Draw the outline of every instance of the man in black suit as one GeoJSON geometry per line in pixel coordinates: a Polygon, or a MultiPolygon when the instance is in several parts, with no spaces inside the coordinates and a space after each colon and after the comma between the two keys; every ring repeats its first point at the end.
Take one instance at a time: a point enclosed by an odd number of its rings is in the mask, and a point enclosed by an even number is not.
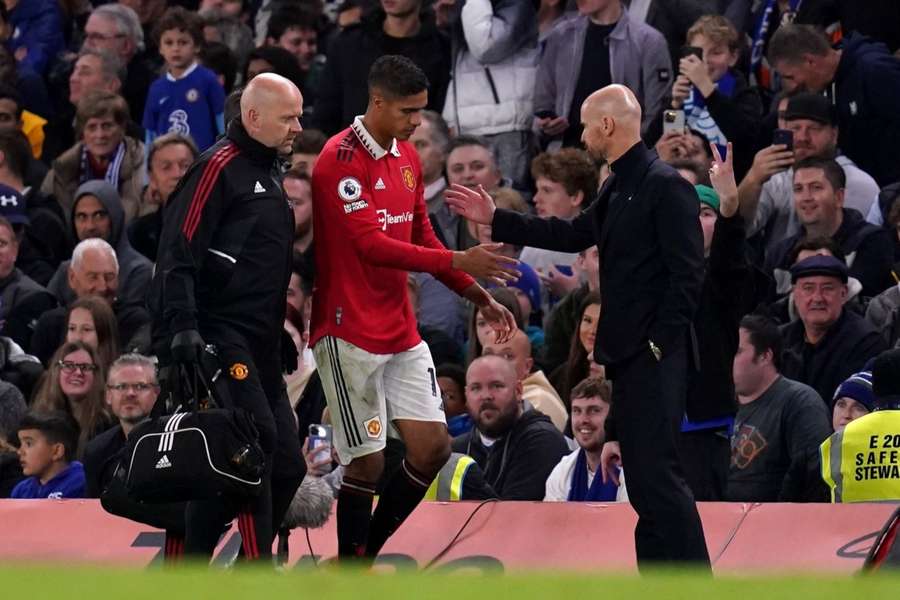
{"type": "Polygon", "coordinates": [[[642,567],[665,561],[694,561],[708,567],[709,560],[699,516],[676,452],[675,438],[685,407],[686,374],[689,367],[689,329],[698,303],[704,275],[703,240],[699,222],[699,201],[694,188],[653,152],[648,151],[640,139],[641,109],[633,93],[625,86],[611,85],[591,94],[580,110],[584,129],[582,140],[591,154],[610,163],[612,173],[589,208],[571,221],[556,218],[542,219],[497,209],[487,193],[454,186],[446,192],[447,204],[470,221],[492,225],[493,240],[566,252],[579,252],[596,243],[600,253],[600,285],[604,298],[593,355],[613,382],[613,399],[602,457],[604,479],[616,476],[612,463],[621,461],[627,470],[629,498],[639,518],[635,533],[638,562],[642,567]]]}

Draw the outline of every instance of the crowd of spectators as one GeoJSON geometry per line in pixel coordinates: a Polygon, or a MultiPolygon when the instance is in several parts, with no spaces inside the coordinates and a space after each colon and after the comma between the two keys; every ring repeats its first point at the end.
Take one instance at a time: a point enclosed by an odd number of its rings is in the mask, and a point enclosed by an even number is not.
{"type": "MultiPolygon", "coordinates": [[[[818,462],[820,444],[875,407],[870,363],[900,340],[900,3],[882,0],[311,0],[1,0],[0,19],[0,497],[97,497],[111,476],[108,461],[152,406],[158,392],[146,300],[168,199],[194,160],[226,130],[242,86],[259,73],[275,72],[293,81],[304,94],[303,130],[285,167],[284,190],[295,217],[294,262],[285,327],[299,350],[298,368],[285,379],[303,443],[310,425],[329,421],[321,383],[306,341],[314,281],[311,172],[323,144],[366,110],[368,69],[379,55],[402,54],[413,60],[429,78],[428,106],[412,139],[422,163],[424,196],[432,228],[448,249],[460,250],[491,241],[491,227],[470,223],[449,209],[442,196],[449,185],[483,186],[500,208],[572,220],[589,206],[611,171],[582,150],[580,108],[587,95],[611,83],[626,84],[641,102],[643,141],[696,186],[707,261],[703,292],[692,331],[698,342],[678,446],[697,500],[828,501],[818,462]],[[728,151],[735,181],[711,180],[711,169],[728,151]]],[[[607,299],[597,277],[602,254],[595,246],[577,255],[503,244],[496,251],[519,259],[520,280],[490,293],[514,314],[519,331],[499,345],[480,314],[428,274],[410,274],[408,286],[422,336],[431,349],[455,451],[447,473],[465,472],[458,497],[561,501],[624,501],[627,460],[618,474],[598,472],[611,384],[592,356],[597,321],[607,299]]],[[[312,475],[332,470],[304,444],[312,475]]]]}

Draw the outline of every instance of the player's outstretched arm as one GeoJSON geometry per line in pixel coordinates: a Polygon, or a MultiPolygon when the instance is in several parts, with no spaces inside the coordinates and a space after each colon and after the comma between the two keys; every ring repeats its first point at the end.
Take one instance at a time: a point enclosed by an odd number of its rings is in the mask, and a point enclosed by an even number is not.
{"type": "Polygon", "coordinates": [[[500,285],[504,285],[508,282],[517,281],[521,274],[516,268],[519,260],[495,253],[503,244],[495,243],[475,246],[464,251],[454,251],[452,261],[453,268],[464,272],[476,278],[489,280],[500,285]]]}

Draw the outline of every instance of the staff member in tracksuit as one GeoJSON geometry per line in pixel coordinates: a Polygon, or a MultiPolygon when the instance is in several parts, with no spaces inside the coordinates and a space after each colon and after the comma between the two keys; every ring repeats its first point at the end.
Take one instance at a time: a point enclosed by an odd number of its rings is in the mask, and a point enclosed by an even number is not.
{"type": "Polygon", "coordinates": [[[278,154],[290,154],[293,140],[301,130],[302,96],[294,84],[272,73],[255,77],[242,93],[240,118],[232,120],[225,136],[194,163],[173,193],[165,209],[158,260],[151,290],[154,344],[162,365],[196,362],[205,344],[215,344],[230,398],[253,415],[267,461],[262,493],[251,501],[232,499],[189,502],[186,511],[186,534],[183,547],[186,554],[211,556],[224,526],[237,515],[246,559],[270,559],[274,531],[305,473],[295,424],[283,386],[281,343],[294,230],[292,210],[283,194],[278,154]]]}

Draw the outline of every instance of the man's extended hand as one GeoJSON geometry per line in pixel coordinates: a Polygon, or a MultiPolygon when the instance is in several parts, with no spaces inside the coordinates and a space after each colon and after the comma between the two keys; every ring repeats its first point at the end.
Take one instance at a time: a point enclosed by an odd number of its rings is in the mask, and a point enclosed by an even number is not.
{"type": "Polygon", "coordinates": [[[175,362],[189,364],[198,362],[205,345],[204,341],[196,329],[187,329],[179,332],[175,334],[170,345],[172,357],[175,362]]]}
{"type": "Polygon", "coordinates": [[[496,207],[494,201],[480,184],[476,190],[457,184],[452,184],[444,193],[445,203],[457,214],[472,222],[487,225],[491,225],[496,207]]]}
{"type": "Polygon", "coordinates": [[[617,487],[620,484],[618,476],[618,468],[621,467],[621,452],[619,442],[613,441],[604,443],[601,453],[600,468],[602,476],[602,480],[605,484],[610,478],[617,487]]]}
{"type": "Polygon", "coordinates": [[[492,297],[487,305],[482,306],[478,309],[482,316],[495,332],[495,343],[500,344],[506,343],[512,336],[518,328],[513,314],[504,306],[495,301],[492,297]]]}
{"type": "Polygon", "coordinates": [[[778,145],[772,145],[761,150],[755,155],[751,168],[746,177],[751,181],[755,181],[760,185],[766,183],[773,175],[786,170],[792,166],[794,162],[794,152],[787,149],[786,145],[780,144],[778,145]]]}
{"type": "Polygon", "coordinates": [[[732,143],[728,141],[726,157],[724,162],[715,143],[710,143],[713,154],[713,164],[709,171],[710,181],[712,186],[718,194],[720,201],[719,211],[722,216],[728,218],[733,216],[738,211],[738,192],[733,167],[733,160],[732,143]]]}
{"type": "Polygon", "coordinates": [[[494,252],[503,246],[500,242],[475,246],[465,251],[453,251],[452,268],[465,272],[474,277],[488,280],[499,285],[504,285],[508,282],[515,282],[522,274],[514,268],[518,264],[518,260],[494,252]]]}

